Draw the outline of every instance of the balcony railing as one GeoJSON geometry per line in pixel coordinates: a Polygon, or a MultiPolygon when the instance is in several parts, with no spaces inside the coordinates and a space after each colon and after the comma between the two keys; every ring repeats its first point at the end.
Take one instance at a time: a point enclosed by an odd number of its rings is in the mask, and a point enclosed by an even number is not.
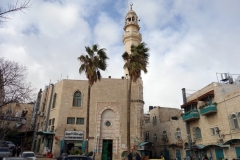
{"type": "Polygon", "coordinates": [[[206,106],[205,107],[200,109],[200,114],[202,115],[206,115],[210,114],[215,113],[217,112],[217,108],[215,104],[211,104],[206,106]]]}
{"type": "Polygon", "coordinates": [[[198,110],[191,110],[191,111],[184,113],[183,113],[182,117],[183,121],[190,121],[195,120],[200,118],[200,116],[198,110]]]}

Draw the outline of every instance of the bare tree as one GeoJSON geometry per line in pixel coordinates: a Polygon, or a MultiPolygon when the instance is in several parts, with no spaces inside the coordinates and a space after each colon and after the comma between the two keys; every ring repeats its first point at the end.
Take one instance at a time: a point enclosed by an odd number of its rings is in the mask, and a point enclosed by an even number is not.
{"type": "Polygon", "coordinates": [[[27,71],[26,67],[21,65],[18,63],[13,61],[5,60],[6,59],[0,57],[0,108],[5,105],[11,103],[21,103],[32,102],[35,95],[34,93],[35,91],[30,82],[28,84],[26,81],[27,71]]]}
{"type": "Polygon", "coordinates": [[[18,1],[19,0],[17,0],[15,4],[16,5],[8,5],[8,7],[6,8],[2,8],[2,6],[0,6],[0,22],[2,22],[4,18],[5,19],[9,19],[7,15],[8,13],[18,11],[23,11],[24,9],[28,9],[30,6],[30,0],[27,0],[22,3],[19,4],[18,1]]]}

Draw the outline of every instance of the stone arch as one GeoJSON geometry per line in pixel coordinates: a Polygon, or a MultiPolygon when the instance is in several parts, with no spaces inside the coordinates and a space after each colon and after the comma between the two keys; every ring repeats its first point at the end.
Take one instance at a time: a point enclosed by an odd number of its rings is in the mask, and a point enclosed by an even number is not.
{"type": "Polygon", "coordinates": [[[96,130],[97,132],[95,136],[96,136],[95,146],[97,150],[97,152],[101,152],[102,148],[102,140],[105,139],[112,139],[113,141],[113,146],[115,147],[113,152],[116,153],[120,154],[119,150],[120,151],[121,150],[120,145],[121,138],[120,129],[120,114],[121,106],[119,103],[115,102],[111,103],[112,102],[100,102],[97,104],[96,121],[96,130]],[[101,135],[101,130],[102,114],[108,110],[109,110],[113,112],[115,116],[115,119],[114,134],[106,135],[105,136],[101,135]]]}

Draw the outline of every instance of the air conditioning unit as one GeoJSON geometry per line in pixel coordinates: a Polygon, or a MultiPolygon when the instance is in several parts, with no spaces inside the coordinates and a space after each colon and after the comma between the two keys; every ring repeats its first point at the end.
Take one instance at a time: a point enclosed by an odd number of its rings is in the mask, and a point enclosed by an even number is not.
{"type": "Polygon", "coordinates": [[[43,117],[44,116],[44,112],[41,112],[40,115],[40,117],[43,117]]]}
{"type": "Polygon", "coordinates": [[[54,128],[54,126],[48,126],[47,131],[49,132],[53,132],[54,128]]]}

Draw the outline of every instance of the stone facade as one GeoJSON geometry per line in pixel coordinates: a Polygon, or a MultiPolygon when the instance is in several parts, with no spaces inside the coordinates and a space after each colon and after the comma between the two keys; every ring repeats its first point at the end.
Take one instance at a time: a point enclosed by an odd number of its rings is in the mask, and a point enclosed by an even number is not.
{"type": "MultiPolygon", "coordinates": [[[[46,145],[51,148],[53,154],[56,156],[60,154],[61,146],[64,140],[64,135],[65,131],[83,131],[85,134],[86,128],[86,124],[67,124],[67,117],[79,118],[83,118],[85,123],[87,107],[88,84],[88,80],[67,80],[65,79],[49,86],[42,92],[42,98],[41,96],[39,111],[44,113],[43,117],[39,112],[36,123],[36,130],[41,134],[37,136],[35,140],[35,152],[41,152],[46,145]],[[81,91],[81,105],[78,107],[73,106],[73,98],[76,91],[81,91]],[[50,125],[54,125],[53,130],[47,131],[50,125]],[[54,96],[56,94],[55,106],[53,108],[54,96]],[[42,131],[46,133],[46,134],[41,135],[42,131]],[[48,133],[46,132],[52,132],[53,134],[48,133]],[[38,147],[38,142],[41,145],[38,147]]],[[[127,123],[126,119],[127,111],[127,92],[129,83],[129,79],[113,79],[109,78],[107,79],[103,78],[102,80],[94,84],[91,89],[90,110],[90,127],[88,143],[89,145],[89,151],[96,151],[96,157],[101,158],[102,149],[104,140],[112,140],[112,156],[115,159],[119,159],[122,152],[127,150],[127,133],[126,135],[127,123]],[[109,126],[105,126],[108,120],[112,124],[109,126]]],[[[142,81],[140,80],[132,85],[132,99],[136,101],[131,103],[131,137],[142,137],[143,129],[141,125],[143,121],[142,86],[142,81]]],[[[70,148],[66,148],[66,143],[65,143],[64,151],[66,152],[70,148]]],[[[74,141],[71,142],[82,144],[82,139],[78,142],[74,141]]],[[[134,146],[134,141],[131,141],[131,146],[134,146]]],[[[85,135],[84,135],[83,140],[85,140],[85,135]]],[[[71,141],[67,141],[69,144],[71,141]]]]}
{"type": "Polygon", "coordinates": [[[149,118],[149,115],[145,115],[146,119],[144,127],[145,129],[145,140],[153,144],[151,148],[148,152],[149,157],[152,158],[160,158],[161,154],[165,156],[166,159],[175,159],[177,156],[179,160],[180,159],[184,157],[184,145],[186,141],[187,143],[186,127],[184,122],[183,122],[181,118],[182,110],[174,108],[160,107],[151,107],[150,105],[150,111],[149,109],[150,116],[149,118]]]}

